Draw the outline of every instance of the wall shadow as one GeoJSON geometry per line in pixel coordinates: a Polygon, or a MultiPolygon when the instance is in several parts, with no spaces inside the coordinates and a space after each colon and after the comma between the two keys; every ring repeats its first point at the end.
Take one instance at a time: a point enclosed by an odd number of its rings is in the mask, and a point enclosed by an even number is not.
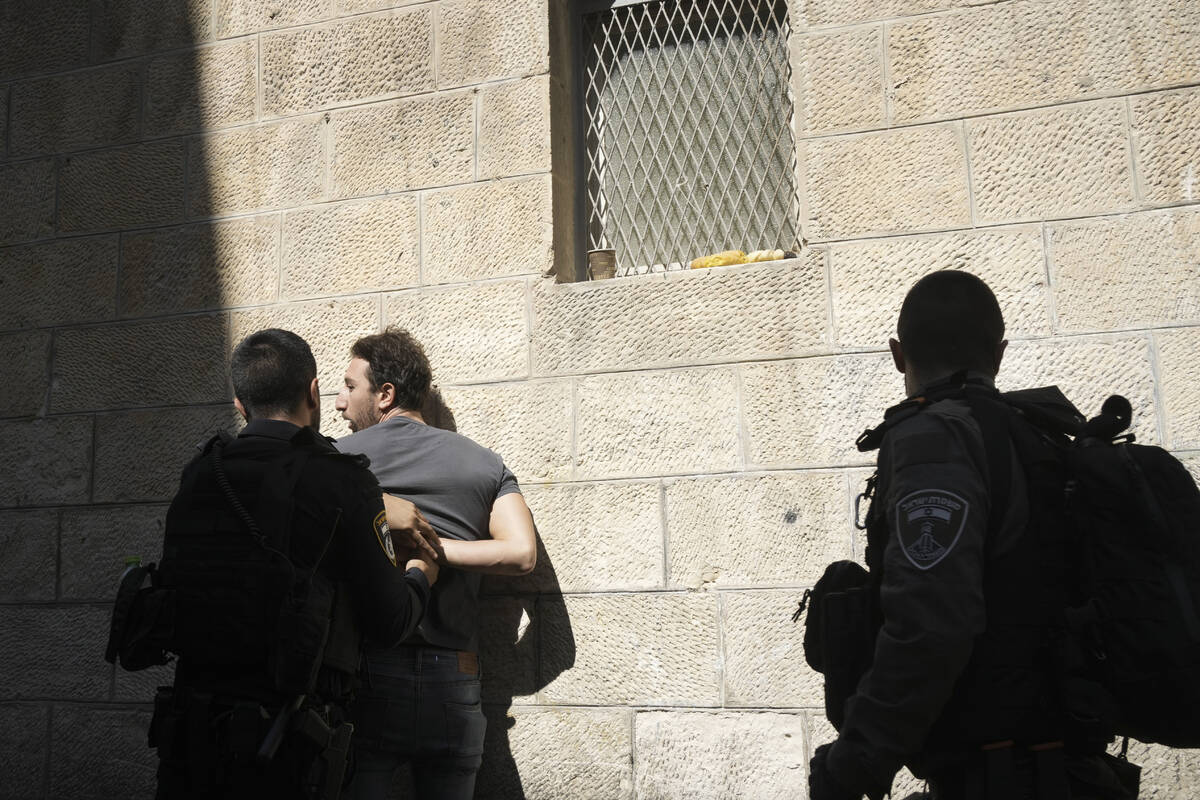
{"type": "Polygon", "coordinates": [[[0,330],[0,353],[15,389],[0,390],[0,423],[13,450],[0,465],[0,487],[20,485],[20,492],[0,491],[0,552],[19,581],[0,590],[0,640],[19,644],[0,657],[0,671],[13,677],[0,691],[0,753],[21,754],[1,771],[0,796],[97,798],[153,796],[156,755],[145,742],[154,688],[173,679],[170,668],[128,674],[103,661],[109,611],[127,554],[156,561],[161,553],[163,515],[194,444],[233,419],[227,371],[229,350],[222,276],[210,225],[194,224],[188,208],[207,207],[205,182],[188,179],[207,170],[206,143],[201,137],[204,97],[196,44],[211,40],[211,4],[207,0],[8,0],[0,5],[0,330]]]}
{"type": "MultiPolygon", "coordinates": [[[[576,655],[575,641],[568,613],[551,558],[539,533],[537,539],[537,565],[530,575],[519,578],[493,577],[484,584],[484,622],[488,627],[484,640],[488,645],[481,655],[483,670],[483,703],[488,725],[484,759],[477,782],[475,796],[476,800],[525,800],[526,796],[510,735],[518,721],[513,714],[513,704],[534,704],[538,693],[574,664],[576,655]]],[[[519,713],[538,713],[533,706],[519,713]]]]}

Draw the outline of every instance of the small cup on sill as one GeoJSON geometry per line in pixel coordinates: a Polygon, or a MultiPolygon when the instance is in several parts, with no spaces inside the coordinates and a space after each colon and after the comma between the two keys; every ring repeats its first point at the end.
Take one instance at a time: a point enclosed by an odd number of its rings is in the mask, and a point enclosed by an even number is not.
{"type": "Polygon", "coordinates": [[[596,249],[587,251],[587,269],[590,280],[598,280],[614,278],[616,274],[616,249],[596,249]]]}

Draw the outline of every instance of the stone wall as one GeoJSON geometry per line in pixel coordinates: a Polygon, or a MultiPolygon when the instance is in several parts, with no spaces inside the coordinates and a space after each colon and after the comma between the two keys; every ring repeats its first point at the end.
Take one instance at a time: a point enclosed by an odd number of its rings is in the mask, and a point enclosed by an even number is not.
{"type": "MultiPolygon", "coordinates": [[[[832,733],[821,715],[821,683],[804,665],[792,609],[828,560],[862,554],[851,524],[852,500],[870,467],[852,442],[903,390],[883,348],[905,288],[932,268],[967,268],[992,283],[1008,316],[1012,345],[1000,380],[1005,387],[1056,381],[1089,412],[1111,391],[1134,401],[1137,433],[1200,464],[1200,388],[1190,364],[1200,345],[1200,60],[1200,6],[1187,1],[794,0],[792,45],[806,249],[793,261],[562,285],[542,274],[575,272],[561,260],[563,177],[551,169],[551,0],[59,0],[0,0],[0,353],[9,373],[0,391],[0,428],[9,450],[0,464],[0,675],[0,797],[102,798],[148,794],[154,762],[143,741],[152,687],[166,675],[115,672],[100,660],[110,599],[125,553],[156,557],[165,503],[193,443],[234,422],[224,364],[234,341],[264,325],[288,326],[313,342],[325,392],[336,391],[350,342],[391,322],[424,340],[457,429],[502,453],[522,482],[542,535],[541,566],[531,577],[488,583],[485,699],[491,724],[480,798],[803,798],[808,754],[832,733]]],[[[1200,760],[1186,753],[1141,749],[1149,798],[1190,798],[1200,785],[1200,760]]],[[[325,432],[344,433],[328,395],[325,432]]]]}

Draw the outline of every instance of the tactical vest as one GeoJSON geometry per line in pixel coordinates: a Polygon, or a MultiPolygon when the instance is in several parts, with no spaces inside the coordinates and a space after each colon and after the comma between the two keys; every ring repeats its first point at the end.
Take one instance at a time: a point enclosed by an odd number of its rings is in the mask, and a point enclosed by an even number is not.
{"type": "Polygon", "coordinates": [[[211,692],[250,698],[275,705],[300,695],[334,702],[348,695],[359,661],[361,636],[346,586],[333,582],[320,567],[337,531],[340,510],[332,508],[314,537],[321,543],[317,562],[304,569],[291,558],[296,485],[310,460],[331,457],[297,440],[273,461],[225,460],[222,454],[228,437],[214,437],[184,473],[179,495],[169,514],[160,569],[160,586],[174,594],[174,626],[169,648],[180,657],[177,688],[196,684],[211,692]]]}
{"type": "MultiPolygon", "coordinates": [[[[1033,513],[1032,509],[1046,509],[1062,503],[1062,476],[1053,474],[1059,465],[1035,431],[988,392],[981,390],[957,395],[969,403],[983,434],[987,463],[986,481],[990,504],[984,575],[984,592],[987,620],[985,629],[974,642],[971,657],[952,694],[910,769],[919,777],[934,774],[962,762],[966,755],[990,744],[1009,741],[1025,746],[1081,738],[1066,722],[1061,693],[1061,679],[1071,655],[1062,648],[1063,625],[1060,610],[1066,605],[1065,538],[1052,525],[1041,524],[1054,516],[1033,513]],[[1010,505],[1014,448],[1031,490],[1045,496],[1029,497],[1030,522],[1003,553],[996,553],[995,536],[1010,505]]],[[[866,523],[867,537],[866,560],[872,576],[883,576],[883,555],[890,533],[885,504],[889,489],[884,477],[867,492],[872,495],[866,523]]],[[[880,614],[879,583],[871,580],[873,601],[880,614]]],[[[905,414],[903,404],[888,415],[905,414]]],[[[886,440],[886,428],[881,438],[873,443],[875,447],[886,440]]],[[[885,423],[889,430],[898,419],[885,423]]]]}

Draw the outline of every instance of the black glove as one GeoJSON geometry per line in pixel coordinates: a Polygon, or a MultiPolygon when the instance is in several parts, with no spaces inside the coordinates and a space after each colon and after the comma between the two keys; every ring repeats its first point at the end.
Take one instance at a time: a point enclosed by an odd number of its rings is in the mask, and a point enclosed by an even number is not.
{"type": "Polygon", "coordinates": [[[810,762],[809,777],[809,800],[861,800],[862,794],[848,790],[838,782],[829,771],[827,764],[828,752],[832,745],[826,744],[817,748],[810,762]]]}

